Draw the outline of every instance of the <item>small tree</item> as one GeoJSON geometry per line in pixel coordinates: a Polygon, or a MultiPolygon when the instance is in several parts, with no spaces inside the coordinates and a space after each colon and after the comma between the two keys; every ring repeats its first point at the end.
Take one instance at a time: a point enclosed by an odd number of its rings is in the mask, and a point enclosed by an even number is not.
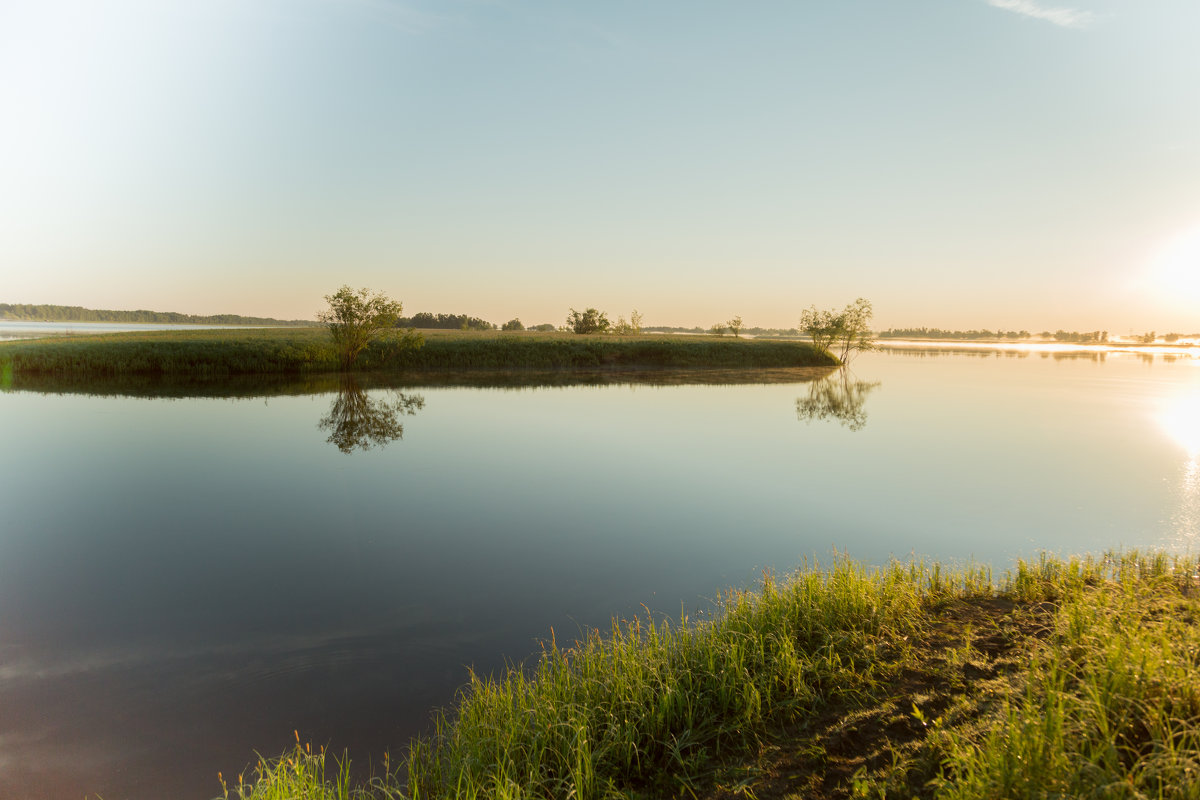
{"type": "Polygon", "coordinates": [[[870,322],[873,313],[871,304],[867,299],[859,298],[853,303],[849,304],[840,312],[832,310],[822,311],[812,307],[801,314],[800,327],[812,340],[815,346],[837,356],[843,364],[848,363],[857,352],[873,349],[874,345],[870,328],[870,322]]]}
{"type": "Polygon", "coordinates": [[[711,326],[709,332],[712,335],[720,337],[724,335],[725,331],[725,327],[721,323],[716,323],[711,326]]]}
{"type": "Polygon", "coordinates": [[[602,333],[608,330],[610,324],[605,314],[593,308],[588,308],[582,313],[571,308],[566,321],[567,327],[578,334],[602,333]]]}
{"type": "Polygon", "coordinates": [[[347,286],[343,286],[334,294],[325,297],[330,309],[317,313],[317,319],[329,328],[343,368],[351,367],[361,352],[373,341],[384,338],[393,332],[402,310],[402,304],[379,292],[373,292],[366,288],[356,291],[347,286]]]}
{"type": "Polygon", "coordinates": [[[743,326],[743,320],[739,315],[734,317],[725,324],[735,338],[740,337],[740,332],[743,326]]]}
{"type": "Polygon", "coordinates": [[[502,329],[504,331],[521,331],[525,330],[525,327],[518,318],[515,318],[503,324],[502,329]]]}
{"type": "Polygon", "coordinates": [[[815,347],[829,352],[837,333],[839,324],[836,313],[830,310],[818,310],[814,306],[802,312],[799,326],[800,330],[810,337],[815,347]]]}
{"type": "Polygon", "coordinates": [[[617,323],[610,328],[610,332],[619,335],[637,335],[641,333],[641,328],[642,316],[635,308],[628,323],[623,316],[619,317],[617,323]]]}

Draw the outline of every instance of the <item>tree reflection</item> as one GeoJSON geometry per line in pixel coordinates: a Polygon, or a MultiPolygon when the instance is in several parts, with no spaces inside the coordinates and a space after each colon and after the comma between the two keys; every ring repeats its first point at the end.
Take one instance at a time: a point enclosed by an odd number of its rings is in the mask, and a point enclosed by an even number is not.
{"type": "Polygon", "coordinates": [[[405,415],[413,415],[424,406],[424,398],[419,395],[408,395],[398,392],[391,393],[389,397],[374,399],[358,386],[353,377],[346,375],[341,378],[338,394],[331,405],[329,412],[317,425],[320,430],[330,432],[326,442],[334,444],[344,453],[380,447],[403,437],[403,427],[400,418],[405,415]]]}
{"type": "Polygon", "coordinates": [[[807,422],[833,419],[854,432],[866,426],[867,416],[864,407],[867,395],[880,383],[853,380],[847,370],[843,369],[825,378],[810,384],[808,398],[797,398],[796,405],[798,418],[807,422]]]}

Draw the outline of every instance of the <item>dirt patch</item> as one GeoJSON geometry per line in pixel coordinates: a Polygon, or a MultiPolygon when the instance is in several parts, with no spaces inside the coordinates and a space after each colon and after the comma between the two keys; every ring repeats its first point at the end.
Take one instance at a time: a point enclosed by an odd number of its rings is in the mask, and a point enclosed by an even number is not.
{"type": "Polygon", "coordinates": [[[1047,636],[1054,608],[1049,604],[1023,604],[998,597],[951,601],[931,611],[927,629],[890,645],[880,666],[880,682],[871,692],[872,702],[831,704],[806,722],[780,730],[763,748],[755,762],[730,769],[706,800],[753,798],[760,800],[836,799],[853,796],[856,781],[881,778],[912,796],[922,796],[925,782],[936,766],[925,751],[929,734],[940,727],[969,727],[996,710],[1006,696],[1019,687],[1028,658],[1030,640],[1047,636]]]}

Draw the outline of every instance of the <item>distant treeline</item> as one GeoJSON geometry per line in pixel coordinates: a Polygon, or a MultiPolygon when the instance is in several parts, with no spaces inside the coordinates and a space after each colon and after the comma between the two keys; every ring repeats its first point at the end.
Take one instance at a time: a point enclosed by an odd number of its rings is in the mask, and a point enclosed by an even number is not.
{"type": "Polygon", "coordinates": [[[0,319],[26,321],[69,322],[91,322],[230,325],[316,325],[312,320],[283,320],[227,314],[202,316],[175,312],[159,312],[144,310],[125,311],[88,309],[83,307],[40,304],[0,304],[0,319]]]}
{"type": "Polygon", "coordinates": [[[880,338],[901,338],[970,340],[987,339],[1027,339],[1033,337],[1029,331],[1009,331],[980,329],[982,330],[955,331],[921,327],[916,328],[891,329],[876,334],[880,338]]]}
{"type": "Polygon", "coordinates": [[[430,329],[474,330],[495,330],[497,326],[483,319],[466,315],[421,312],[409,317],[401,317],[396,323],[398,327],[430,329]]]}
{"type": "MultiPolygon", "coordinates": [[[[1032,334],[1028,331],[997,331],[982,330],[954,331],[923,327],[919,328],[891,329],[877,334],[877,338],[886,339],[986,340],[1005,339],[1026,339],[1035,338],[1060,342],[1082,344],[1105,344],[1110,342],[1109,331],[1071,331],[1059,330],[1052,332],[1047,330],[1032,334]]],[[[1141,334],[1132,334],[1121,339],[1125,342],[1132,341],[1143,344],[1152,344],[1161,339],[1168,344],[1172,344],[1183,338],[1200,338],[1200,334],[1182,334],[1174,332],[1159,336],[1154,330],[1141,334]]]]}
{"type": "MultiPolygon", "coordinates": [[[[741,334],[759,337],[780,336],[800,336],[800,331],[796,328],[785,329],[780,328],[743,327],[739,330],[741,334]]],[[[642,326],[642,332],[669,333],[684,333],[707,334],[711,332],[711,328],[695,327],[663,326],[642,326]]]]}

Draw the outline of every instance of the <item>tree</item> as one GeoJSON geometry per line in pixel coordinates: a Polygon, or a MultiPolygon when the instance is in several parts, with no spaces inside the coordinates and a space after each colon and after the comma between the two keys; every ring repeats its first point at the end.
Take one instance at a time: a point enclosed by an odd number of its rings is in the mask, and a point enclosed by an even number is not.
{"type": "Polygon", "coordinates": [[[725,331],[725,327],[719,323],[715,323],[710,327],[709,332],[712,335],[720,337],[724,335],[725,331]]]}
{"type": "Polygon", "coordinates": [[[740,332],[743,327],[743,321],[740,316],[736,316],[726,323],[729,330],[735,338],[740,337],[740,332]]]}
{"type": "MultiPolygon", "coordinates": [[[[374,341],[382,339],[392,333],[402,310],[401,302],[392,300],[382,293],[363,288],[356,291],[344,285],[334,294],[325,297],[330,309],[318,313],[317,318],[328,327],[343,368],[351,367],[362,351],[374,341]]],[[[407,337],[402,341],[407,346],[419,346],[420,337],[407,337]]]]}
{"type": "Polygon", "coordinates": [[[620,316],[616,324],[610,328],[610,332],[620,335],[637,335],[641,333],[642,316],[635,308],[631,314],[630,322],[626,322],[624,317],[620,316]]]}
{"type": "Polygon", "coordinates": [[[525,330],[525,327],[518,318],[515,318],[503,324],[502,330],[507,331],[521,331],[525,330]]]}
{"type": "Polygon", "coordinates": [[[643,315],[636,309],[632,310],[630,321],[631,332],[635,335],[640,335],[642,331],[642,327],[643,315]]]}
{"type": "Polygon", "coordinates": [[[822,311],[813,307],[802,312],[799,328],[810,336],[815,346],[836,356],[845,365],[857,352],[873,349],[874,343],[871,337],[870,322],[873,313],[871,303],[859,297],[854,303],[848,304],[841,312],[833,310],[822,311]]]}
{"type": "Polygon", "coordinates": [[[590,307],[581,313],[572,307],[566,321],[567,327],[577,334],[602,333],[607,331],[610,325],[605,313],[590,307]]]}

